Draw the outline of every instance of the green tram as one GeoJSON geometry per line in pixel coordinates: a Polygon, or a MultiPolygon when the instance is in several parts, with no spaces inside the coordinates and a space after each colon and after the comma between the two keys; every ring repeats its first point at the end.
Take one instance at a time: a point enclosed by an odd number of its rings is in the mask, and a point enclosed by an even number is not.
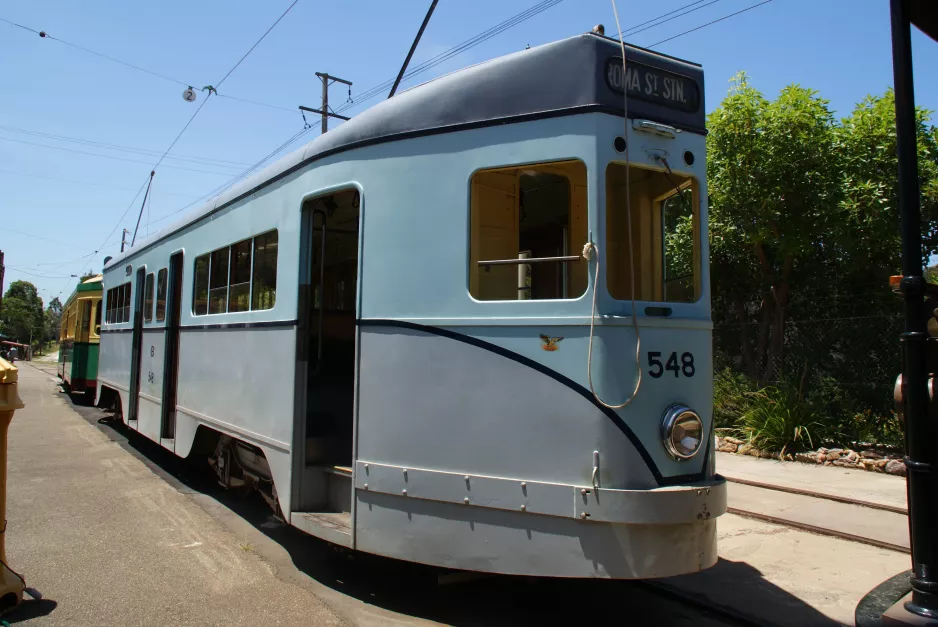
{"type": "Polygon", "coordinates": [[[64,305],[61,322],[58,373],[68,391],[76,393],[83,392],[93,397],[97,388],[97,379],[101,322],[102,276],[97,275],[78,284],[75,290],[64,305]]]}

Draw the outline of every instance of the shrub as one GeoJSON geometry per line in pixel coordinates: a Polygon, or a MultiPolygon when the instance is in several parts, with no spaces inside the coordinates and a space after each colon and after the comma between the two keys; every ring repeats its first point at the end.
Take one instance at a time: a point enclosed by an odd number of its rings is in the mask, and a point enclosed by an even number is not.
{"type": "Polygon", "coordinates": [[[739,421],[739,433],[754,446],[762,450],[779,451],[780,456],[806,446],[813,448],[815,439],[823,436],[824,427],[815,420],[809,404],[805,402],[797,388],[783,381],[778,385],[747,394],[748,406],[739,421]]]}
{"type": "Polygon", "coordinates": [[[715,374],[714,380],[713,417],[717,429],[735,428],[739,426],[739,422],[742,416],[747,410],[750,402],[749,395],[753,392],[754,387],[749,379],[745,375],[733,372],[730,368],[725,368],[715,374]]]}

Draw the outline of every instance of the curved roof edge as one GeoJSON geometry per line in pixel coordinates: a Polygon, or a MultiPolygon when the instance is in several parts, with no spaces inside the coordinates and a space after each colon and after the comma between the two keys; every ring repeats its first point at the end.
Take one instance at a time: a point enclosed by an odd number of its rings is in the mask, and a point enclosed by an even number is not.
{"type": "MultiPolygon", "coordinates": [[[[491,59],[436,78],[402,92],[373,106],[335,129],[318,137],[186,214],[127,251],[114,257],[104,268],[110,268],[138,254],[161,239],[250,194],[306,163],[322,157],[369,143],[405,139],[420,133],[438,132],[478,124],[517,121],[539,115],[571,114],[590,108],[623,115],[623,86],[617,85],[609,70],[622,67],[619,40],[587,33],[491,59]]],[[[705,132],[703,72],[699,65],[626,44],[627,62],[635,68],[625,81],[629,94],[629,116],[651,119],[701,133],[705,132]],[[659,94],[644,95],[645,80],[681,82],[681,101],[670,102],[659,94]]]]}

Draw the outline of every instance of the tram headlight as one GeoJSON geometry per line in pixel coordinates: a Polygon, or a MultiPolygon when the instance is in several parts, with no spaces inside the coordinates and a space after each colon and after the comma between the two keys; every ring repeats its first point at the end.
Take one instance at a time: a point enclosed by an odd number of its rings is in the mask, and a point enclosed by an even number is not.
{"type": "Polygon", "coordinates": [[[670,456],[678,461],[692,458],[700,449],[703,442],[703,428],[702,421],[697,413],[685,406],[679,405],[673,405],[666,410],[663,419],[661,433],[663,445],[670,456]]]}

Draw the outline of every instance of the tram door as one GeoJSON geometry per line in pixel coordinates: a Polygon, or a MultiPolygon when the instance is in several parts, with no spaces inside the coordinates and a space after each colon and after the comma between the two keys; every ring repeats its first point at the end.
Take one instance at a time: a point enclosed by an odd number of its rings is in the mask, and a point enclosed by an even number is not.
{"type": "Polygon", "coordinates": [[[307,476],[318,476],[318,468],[328,475],[325,485],[313,480],[296,501],[307,504],[328,505],[330,511],[349,511],[347,502],[333,502],[336,486],[347,482],[350,495],[355,405],[360,196],[357,190],[350,189],[307,201],[304,208],[306,259],[304,263],[306,279],[299,314],[301,321],[298,354],[304,387],[302,409],[297,417],[303,455],[303,464],[307,476]],[[329,491],[330,496],[315,494],[321,490],[329,491]]]}
{"type": "Polygon", "coordinates": [[[139,410],[140,376],[142,352],[142,330],[143,322],[145,267],[140,267],[137,271],[134,292],[132,343],[130,377],[130,393],[127,421],[137,421],[139,410]]]}
{"type": "Polygon", "coordinates": [[[176,404],[178,373],[178,363],[183,267],[183,252],[177,252],[170,257],[167,314],[167,325],[165,337],[162,402],[161,413],[161,439],[174,439],[175,435],[176,415],[176,404]]]}

